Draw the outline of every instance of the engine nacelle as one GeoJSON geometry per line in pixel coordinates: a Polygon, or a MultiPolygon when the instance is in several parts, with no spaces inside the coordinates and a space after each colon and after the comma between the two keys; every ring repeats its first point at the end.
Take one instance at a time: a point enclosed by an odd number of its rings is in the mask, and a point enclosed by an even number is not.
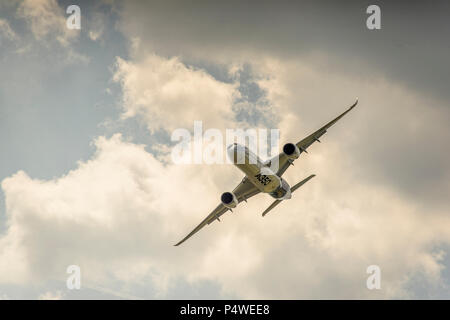
{"type": "Polygon", "coordinates": [[[298,158],[300,155],[300,151],[298,147],[295,144],[291,143],[286,143],[283,147],[283,152],[288,158],[293,160],[298,158]]]}
{"type": "Polygon", "coordinates": [[[221,196],[221,201],[224,206],[231,209],[231,208],[235,208],[238,204],[238,201],[235,195],[231,192],[224,192],[221,196]]]}

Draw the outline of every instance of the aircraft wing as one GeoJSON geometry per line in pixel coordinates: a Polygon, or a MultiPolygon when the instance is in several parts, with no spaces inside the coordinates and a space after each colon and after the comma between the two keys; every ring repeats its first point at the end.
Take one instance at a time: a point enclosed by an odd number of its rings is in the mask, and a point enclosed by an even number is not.
{"type": "MultiPolygon", "coordinates": [[[[307,148],[311,145],[316,141],[319,141],[319,138],[327,132],[327,130],[357,105],[358,98],[355,103],[349,107],[346,111],[325,125],[296,144],[299,149],[301,153],[306,152],[307,148]]],[[[287,156],[283,152],[279,156],[279,168],[276,175],[280,176],[284,173],[291,164],[287,156]]]]}
{"type": "MultiPolygon", "coordinates": [[[[189,238],[196,233],[206,225],[208,225],[216,220],[219,220],[219,217],[225,213],[230,210],[221,203],[196,227],[196,228],[178,243],[174,246],[178,246],[189,238]]],[[[237,187],[233,191],[239,203],[246,200],[260,192],[249,180],[245,177],[237,187]]]]}

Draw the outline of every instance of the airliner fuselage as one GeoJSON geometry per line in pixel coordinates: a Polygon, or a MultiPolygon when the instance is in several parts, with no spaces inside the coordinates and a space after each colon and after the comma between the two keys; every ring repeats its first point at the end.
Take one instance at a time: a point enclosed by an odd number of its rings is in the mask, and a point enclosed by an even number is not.
{"type": "Polygon", "coordinates": [[[263,162],[259,157],[245,146],[234,143],[227,148],[227,152],[228,156],[234,165],[240,169],[244,173],[246,177],[257,189],[263,193],[267,193],[276,199],[287,199],[291,198],[290,187],[288,183],[274,172],[267,163],[263,162]]]}

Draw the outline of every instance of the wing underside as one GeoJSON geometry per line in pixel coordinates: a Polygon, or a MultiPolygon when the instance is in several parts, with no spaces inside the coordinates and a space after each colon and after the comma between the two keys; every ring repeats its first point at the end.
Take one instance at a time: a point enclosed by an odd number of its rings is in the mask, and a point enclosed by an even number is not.
{"type": "MultiPolygon", "coordinates": [[[[332,120],[322,127],[305,138],[300,141],[296,144],[299,149],[301,153],[306,152],[307,148],[315,142],[320,142],[319,138],[325,134],[329,128],[333,125],[344,116],[357,105],[359,99],[356,99],[355,103],[352,105],[344,112],[334,119],[332,120]]],[[[284,173],[291,164],[291,163],[285,154],[281,153],[278,157],[279,161],[279,168],[276,175],[280,176],[284,173]]]]}
{"type": "MultiPolygon", "coordinates": [[[[220,217],[229,210],[230,210],[221,203],[201,222],[201,223],[184,238],[174,246],[178,246],[188,239],[196,233],[206,225],[208,225],[216,220],[219,220],[220,217]]],[[[240,184],[233,190],[233,192],[238,200],[239,203],[246,200],[260,192],[247,178],[244,178],[240,184]]]]}

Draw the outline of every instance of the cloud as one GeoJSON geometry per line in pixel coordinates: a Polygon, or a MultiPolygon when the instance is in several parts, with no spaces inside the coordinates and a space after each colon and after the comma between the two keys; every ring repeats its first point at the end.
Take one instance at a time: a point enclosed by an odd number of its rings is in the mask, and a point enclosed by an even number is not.
{"type": "MultiPolygon", "coordinates": [[[[438,2],[439,11],[423,4],[397,3],[383,3],[381,7],[383,11],[382,30],[373,32],[365,29],[366,6],[356,1],[338,5],[331,2],[318,4],[311,2],[275,4],[263,1],[251,9],[243,2],[185,4],[177,1],[153,2],[149,4],[129,1],[121,8],[119,28],[129,39],[139,39],[140,45],[134,52],[154,52],[169,56],[182,54],[183,61],[202,61],[203,65],[227,65],[230,72],[245,64],[250,65],[255,75],[255,81],[264,92],[271,107],[265,118],[275,119],[284,134],[289,139],[298,139],[293,130],[303,125],[306,132],[313,130],[311,119],[328,119],[330,113],[337,114],[356,97],[360,97],[360,106],[366,110],[352,129],[360,135],[342,137],[352,156],[353,167],[367,174],[363,177],[379,184],[386,184],[409,196],[410,200],[420,202],[424,208],[441,206],[440,211],[448,207],[446,196],[450,189],[450,153],[443,147],[450,138],[446,125],[450,119],[450,112],[447,107],[449,98],[445,79],[450,73],[445,71],[448,44],[441,37],[449,25],[444,14],[447,2],[438,2]],[[176,24],[170,23],[166,16],[172,17],[176,24]],[[419,16],[420,23],[410,23],[419,16]]],[[[252,118],[256,118],[249,103],[245,101],[232,106],[238,115],[244,109],[252,118]]],[[[264,110],[260,104],[258,110],[264,110]]]]}
{"type": "MultiPolygon", "coordinates": [[[[428,281],[439,282],[443,255],[432,248],[435,243],[449,243],[448,217],[432,215],[423,216],[415,205],[386,190],[346,177],[344,160],[337,156],[338,150],[322,148],[306,167],[322,168],[320,176],[265,218],[259,216],[271,199],[259,196],[223,218],[223,223],[213,223],[181,247],[171,246],[208,214],[217,203],[221,192],[231,189],[241,178],[233,166],[196,166],[164,165],[144,150],[143,146],[124,141],[120,134],[108,139],[101,137],[95,141],[97,152],[91,160],[79,163],[78,168],[61,177],[49,180],[32,179],[21,171],[3,181],[8,220],[8,231],[1,241],[0,283],[44,283],[51,280],[65,281],[67,265],[78,264],[82,272],[82,286],[108,288],[110,284],[119,281],[129,289],[145,281],[153,291],[150,297],[163,298],[175,290],[180,278],[192,285],[206,281],[217,283],[222,295],[246,298],[320,298],[405,297],[409,294],[404,288],[410,278],[417,273],[424,274],[428,281]],[[366,266],[377,263],[383,270],[382,291],[372,293],[365,288],[366,266]]],[[[290,173],[289,181],[295,182],[292,176],[305,176],[304,169],[290,173]]],[[[140,296],[132,291],[129,295],[140,296]]]]}
{"type": "Polygon", "coordinates": [[[336,148],[340,150],[340,156],[349,161],[348,174],[386,188],[393,188],[411,201],[420,203],[425,211],[431,209],[444,213],[449,204],[445,196],[450,190],[449,178],[450,174],[450,152],[443,147],[450,138],[447,124],[450,118],[450,111],[446,109],[442,100],[421,95],[400,83],[395,83],[385,78],[375,76],[369,81],[330,70],[326,67],[318,68],[297,60],[261,59],[259,64],[255,58],[255,69],[271,76],[258,81],[259,86],[267,93],[268,100],[272,101],[281,119],[280,123],[282,144],[287,141],[297,142],[299,136],[305,136],[313,131],[341,112],[354,101],[355,97],[359,97],[359,105],[355,110],[333,128],[324,138],[326,144],[322,145],[324,149],[336,148]]]}
{"type": "Polygon", "coordinates": [[[87,63],[89,58],[75,50],[74,44],[78,39],[80,31],[76,29],[67,29],[66,22],[67,17],[64,10],[59,5],[56,0],[24,0],[19,3],[17,9],[16,16],[21,19],[25,20],[36,42],[50,48],[55,45],[60,49],[64,49],[64,60],[67,62],[80,62],[87,63]]]}
{"type": "Polygon", "coordinates": [[[138,61],[127,61],[121,58],[117,58],[114,81],[120,83],[123,93],[123,118],[142,117],[151,132],[162,129],[169,132],[176,128],[192,128],[194,120],[202,120],[205,126],[216,128],[226,128],[233,119],[232,107],[233,101],[238,95],[235,85],[218,81],[203,70],[191,68],[185,65],[176,57],[166,58],[151,54],[138,61]]]}
{"type": "MultiPolygon", "coordinates": [[[[23,283],[65,277],[65,270],[69,264],[78,264],[82,268],[84,281],[102,279],[107,272],[114,272],[119,279],[126,280],[148,273],[156,262],[159,272],[163,272],[168,261],[179,255],[171,246],[185,230],[184,225],[179,223],[192,214],[209,210],[208,205],[200,203],[194,207],[187,206],[193,197],[200,199],[211,187],[211,183],[204,183],[200,187],[200,180],[207,180],[206,173],[192,176],[193,172],[182,166],[166,168],[140,146],[125,142],[117,135],[110,139],[99,138],[96,143],[98,150],[94,159],[80,164],[79,168],[56,180],[45,181],[33,180],[22,171],[2,182],[5,194],[9,229],[6,236],[1,239],[2,254],[0,267],[2,274],[1,282],[23,283]],[[199,186],[196,192],[185,192],[194,180],[199,186]],[[116,267],[104,269],[107,261],[116,267]],[[29,197],[26,203],[18,200],[23,196],[29,197]],[[177,201],[169,200],[175,193],[177,201]],[[170,180],[179,182],[166,184],[170,180]]],[[[211,200],[219,199],[216,194],[211,200]]]]}
{"type": "Polygon", "coordinates": [[[29,25],[34,37],[38,40],[46,39],[50,35],[58,41],[63,46],[68,46],[71,41],[78,35],[78,31],[71,30],[66,27],[66,18],[65,13],[59,6],[56,0],[24,0],[18,8],[17,12],[18,16],[26,20],[29,25]]]}
{"type": "Polygon", "coordinates": [[[51,292],[49,291],[42,294],[37,298],[40,300],[59,300],[63,299],[64,295],[61,291],[51,292]]]}
{"type": "Polygon", "coordinates": [[[18,36],[11,27],[8,21],[4,19],[0,19],[0,35],[1,35],[7,39],[12,41],[18,39],[18,36]]]}
{"type": "MultiPolygon", "coordinates": [[[[318,176],[295,193],[294,197],[263,218],[259,215],[272,201],[261,194],[198,233],[181,247],[172,246],[196,225],[217,205],[221,193],[232,189],[243,178],[235,167],[223,165],[176,165],[162,160],[119,134],[95,139],[96,154],[62,176],[40,180],[21,170],[2,181],[6,207],[6,233],[0,239],[0,284],[28,287],[38,284],[44,297],[66,296],[64,289],[51,287],[54,280],[65,283],[67,265],[77,264],[82,269],[82,287],[122,297],[167,298],[208,297],[205,283],[215,288],[221,297],[257,298],[412,298],[418,293],[410,289],[422,276],[427,287],[446,287],[450,241],[448,209],[449,153],[447,149],[449,113],[441,84],[431,91],[427,82],[435,69],[424,70],[422,55],[427,56],[429,48],[412,52],[397,46],[397,37],[383,49],[374,50],[381,40],[373,33],[367,46],[345,24],[360,25],[364,15],[349,21],[343,11],[303,5],[300,20],[295,10],[275,9],[264,2],[255,10],[226,3],[200,10],[194,5],[188,13],[154,2],[149,10],[128,1],[122,13],[121,29],[132,45],[129,58],[117,58],[113,78],[123,90],[123,119],[135,118],[143,122],[152,133],[182,127],[191,128],[193,120],[203,120],[207,127],[235,127],[237,113],[246,112],[253,107],[270,106],[263,118],[276,114],[274,121],[282,130],[282,142],[295,142],[339,113],[358,96],[360,105],[341,121],[285,174],[291,185],[314,172],[318,176]],[[370,291],[366,289],[367,265],[380,265],[382,273],[382,291],[370,291]],[[212,74],[215,67],[230,71],[231,82],[212,74]],[[252,68],[252,80],[246,82],[241,76],[245,62],[252,68]],[[405,73],[409,65],[404,52],[410,52],[418,67],[405,73]],[[341,43],[343,33],[351,40],[341,43]],[[425,73],[425,81],[416,76],[425,73]],[[314,34],[307,27],[316,26],[314,34]]],[[[41,22],[32,2],[24,2],[26,17],[36,39],[51,38],[51,28],[58,29],[62,21],[51,16],[48,24],[41,22]]],[[[56,1],[42,1],[35,4],[58,12],[56,1]]],[[[159,141],[149,148],[167,154],[167,143],[159,141]]],[[[255,119],[251,109],[248,118],[255,119]]]]}
{"type": "Polygon", "coordinates": [[[399,1],[395,2],[379,1],[382,13],[382,30],[371,31],[366,28],[367,10],[369,3],[358,1],[348,1],[342,4],[331,1],[277,1],[258,1],[257,5],[247,1],[228,1],[220,4],[206,1],[190,2],[176,1],[155,1],[143,3],[139,1],[128,1],[121,7],[119,27],[128,38],[139,37],[148,49],[163,55],[184,55],[217,62],[251,61],[256,57],[267,56],[282,59],[295,58],[321,65],[326,64],[341,72],[369,78],[373,75],[384,76],[404,83],[425,94],[436,94],[448,100],[449,67],[446,61],[450,47],[448,42],[444,40],[449,31],[448,15],[449,3],[445,1],[438,1],[432,6],[422,2],[399,1]],[[317,54],[322,56],[317,62],[317,54]]]}

